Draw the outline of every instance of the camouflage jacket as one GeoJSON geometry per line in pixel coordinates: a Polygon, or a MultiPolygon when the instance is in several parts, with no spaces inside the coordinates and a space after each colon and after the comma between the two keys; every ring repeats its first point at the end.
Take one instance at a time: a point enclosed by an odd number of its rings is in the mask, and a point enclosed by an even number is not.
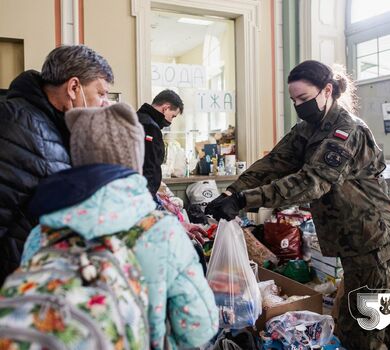
{"type": "Polygon", "coordinates": [[[380,176],[385,167],[382,151],[378,147],[368,126],[360,119],[351,115],[335,103],[319,126],[302,122],[296,125],[275,147],[268,155],[256,162],[228,188],[232,191],[244,191],[248,207],[262,207],[275,208],[281,206],[311,203],[312,213],[323,254],[329,256],[351,257],[366,254],[390,243],[390,201],[384,189],[383,180],[380,176]]]}

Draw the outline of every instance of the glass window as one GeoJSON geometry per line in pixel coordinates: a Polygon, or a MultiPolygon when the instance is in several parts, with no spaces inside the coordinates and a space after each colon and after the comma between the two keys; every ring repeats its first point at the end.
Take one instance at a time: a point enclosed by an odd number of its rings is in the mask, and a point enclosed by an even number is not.
{"type": "Polygon", "coordinates": [[[375,39],[363,42],[356,44],[357,62],[356,60],[357,68],[357,80],[370,79],[390,75],[390,35],[386,35],[375,39]]]}
{"type": "Polygon", "coordinates": [[[175,143],[184,150],[188,159],[194,159],[196,155],[195,143],[200,142],[206,142],[217,133],[223,132],[236,124],[235,92],[236,88],[235,73],[235,61],[234,20],[167,12],[154,10],[152,14],[151,29],[152,77],[152,98],[165,88],[177,91],[184,103],[184,113],[173,120],[172,126],[163,130],[165,142],[175,143]]]}
{"type": "Polygon", "coordinates": [[[379,55],[379,76],[381,76],[390,75],[390,50],[385,50],[387,51],[380,52],[379,55]]]}
{"type": "Polygon", "coordinates": [[[379,40],[379,51],[390,50],[390,35],[386,35],[386,36],[381,37],[377,40],[379,40]]]}
{"type": "Polygon", "coordinates": [[[357,59],[357,70],[358,80],[369,79],[375,78],[378,77],[378,56],[379,55],[375,54],[373,55],[365,56],[357,59]]]}
{"type": "Polygon", "coordinates": [[[390,0],[351,0],[351,23],[358,22],[372,17],[377,16],[390,11],[390,0]]]}
{"type": "Polygon", "coordinates": [[[368,41],[362,42],[357,44],[357,57],[360,57],[372,54],[376,54],[378,50],[378,41],[375,37],[375,39],[368,41]]]}

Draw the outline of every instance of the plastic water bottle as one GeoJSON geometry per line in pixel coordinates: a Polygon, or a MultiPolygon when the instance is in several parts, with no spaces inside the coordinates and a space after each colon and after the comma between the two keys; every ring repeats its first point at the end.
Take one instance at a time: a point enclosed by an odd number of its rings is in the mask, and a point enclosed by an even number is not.
{"type": "Polygon", "coordinates": [[[223,158],[221,157],[219,161],[218,168],[218,175],[225,175],[225,166],[223,158]]]}

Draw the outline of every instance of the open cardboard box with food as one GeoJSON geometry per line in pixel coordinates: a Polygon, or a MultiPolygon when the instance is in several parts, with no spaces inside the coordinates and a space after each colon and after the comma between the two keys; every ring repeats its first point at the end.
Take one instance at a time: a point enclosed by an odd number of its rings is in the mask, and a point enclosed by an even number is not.
{"type": "Polygon", "coordinates": [[[311,288],[284,276],[267,269],[259,268],[258,275],[260,281],[274,280],[277,286],[281,288],[281,294],[289,296],[308,296],[307,298],[298,300],[292,302],[279,305],[266,309],[263,308],[262,313],[256,322],[256,326],[257,330],[263,330],[267,321],[274,317],[285,313],[289,311],[302,311],[306,310],[322,314],[323,299],[322,294],[317,292],[311,288]]]}

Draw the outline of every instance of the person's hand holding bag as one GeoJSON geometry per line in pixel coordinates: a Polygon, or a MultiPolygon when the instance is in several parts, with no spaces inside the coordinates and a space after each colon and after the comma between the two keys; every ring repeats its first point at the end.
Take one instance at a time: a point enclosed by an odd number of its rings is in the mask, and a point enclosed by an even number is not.
{"type": "Polygon", "coordinates": [[[205,209],[205,214],[208,215],[214,216],[214,213],[219,210],[220,205],[223,200],[228,197],[228,194],[225,192],[223,193],[215,199],[209,203],[208,204],[205,209]]]}
{"type": "Polygon", "coordinates": [[[241,209],[245,208],[246,204],[246,200],[245,196],[243,192],[237,192],[229,196],[225,194],[223,194],[207,206],[205,212],[208,215],[212,215],[216,220],[225,219],[229,221],[235,218],[238,214],[241,209]],[[220,197],[225,196],[222,198],[220,197]]]}

